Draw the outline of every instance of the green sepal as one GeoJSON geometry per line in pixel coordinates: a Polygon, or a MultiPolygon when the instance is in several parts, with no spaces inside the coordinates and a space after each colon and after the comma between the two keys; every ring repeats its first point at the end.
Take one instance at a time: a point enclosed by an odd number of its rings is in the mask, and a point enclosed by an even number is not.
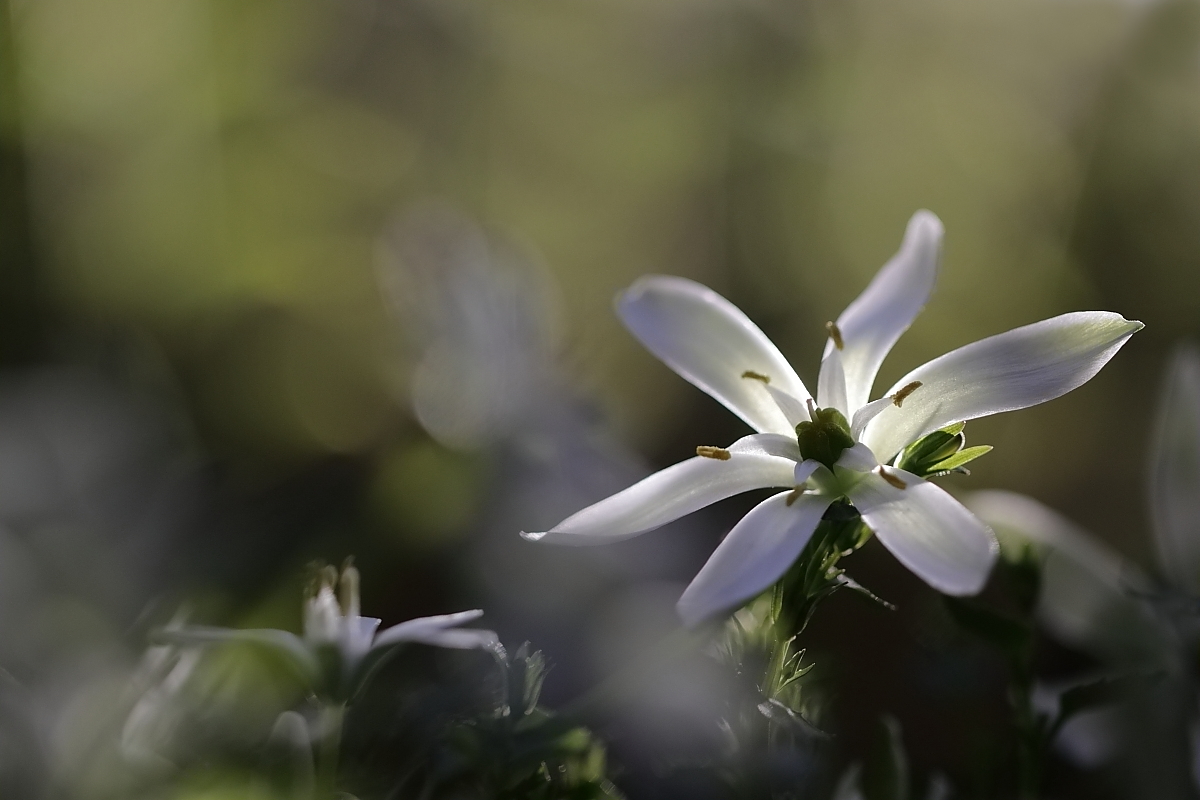
{"type": "Polygon", "coordinates": [[[965,442],[963,434],[964,423],[958,423],[932,432],[914,442],[902,450],[895,462],[895,467],[913,472],[915,468],[936,463],[949,457],[960,450],[965,442]]]}
{"type": "Polygon", "coordinates": [[[964,465],[990,451],[993,447],[986,445],[965,448],[964,422],[959,422],[930,433],[905,448],[895,459],[895,466],[923,478],[938,477],[953,472],[969,474],[964,465]]]}
{"type": "Polygon", "coordinates": [[[963,449],[930,467],[930,473],[945,473],[960,470],[968,463],[988,453],[994,448],[990,445],[978,445],[963,449]]]}

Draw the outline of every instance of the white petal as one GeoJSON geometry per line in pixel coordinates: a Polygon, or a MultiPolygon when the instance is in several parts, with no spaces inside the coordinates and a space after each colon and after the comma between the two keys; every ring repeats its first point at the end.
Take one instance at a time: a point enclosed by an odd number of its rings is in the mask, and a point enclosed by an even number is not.
{"type": "Polygon", "coordinates": [[[719,612],[727,610],[757,595],[781,578],[804,548],[832,499],[823,495],[801,494],[789,507],[787,500],[792,492],[785,492],[771,497],[754,508],[732,529],[682,595],[677,608],[685,624],[691,627],[719,612]]]}
{"type": "Polygon", "coordinates": [[[784,391],[768,385],[764,385],[764,389],[769,393],[780,411],[791,426],[793,431],[800,422],[810,421],[811,419],[807,406],[803,401],[784,391]]]}
{"type": "Polygon", "coordinates": [[[868,424],[880,413],[890,405],[895,405],[892,396],[886,396],[858,408],[854,413],[851,423],[851,435],[857,442],[861,437],[863,432],[868,424]]]}
{"type": "Polygon", "coordinates": [[[352,666],[358,663],[371,648],[376,631],[381,623],[380,619],[354,615],[345,617],[342,624],[340,647],[347,664],[352,666]]]}
{"type": "Polygon", "coordinates": [[[307,682],[315,682],[320,671],[318,660],[301,638],[289,632],[275,629],[233,629],[209,626],[198,626],[186,625],[179,627],[171,627],[156,631],[152,638],[155,642],[189,646],[198,646],[229,643],[241,643],[265,648],[283,656],[307,682]]]}
{"type": "Polygon", "coordinates": [[[795,435],[789,435],[770,433],[746,435],[727,448],[732,454],[767,455],[784,458],[796,461],[802,460],[795,435]]]}
{"type": "Polygon", "coordinates": [[[876,468],[880,464],[870,449],[860,442],[852,447],[845,449],[835,466],[860,472],[868,472],[876,468]]]}
{"type": "Polygon", "coordinates": [[[902,564],[935,589],[948,595],[970,595],[981,591],[998,553],[998,545],[990,529],[941,488],[903,470],[888,468],[887,473],[907,485],[902,489],[893,486],[877,473],[868,474],[848,492],[849,497],[877,538],[902,564]]]}
{"type": "Polygon", "coordinates": [[[1048,630],[1062,641],[1105,658],[1161,654],[1167,649],[1169,638],[1161,624],[1148,613],[1146,606],[1132,595],[1151,587],[1137,567],[1060,515],[1032,498],[1006,491],[980,491],[966,496],[964,504],[995,530],[1005,557],[1014,560],[1022,556],[1022,549],[1031,545],[1043,557],[1038,617],[1048,630]]]}
{"type": "Polygon", "coordinates": [[[816,470],[822,466],[819,462],[810,459],[797,463],[795,466],[793,478],[794,482],[797,487],[803,486],[816,470]]]}
{"type": "Polygon", "coordinates": [[[617,297],[617,314],[643,345],[680,375],[715,398],[757,430],[763,432],[789,433],[792,429],[771,398],[761,390],[760,381],[741,377],[747,370],[770,378],[770,384],[804,401],[810,396],[802,381],[776,347],[739,309],[715,292],[693,281],[677,277],[651,275],[640,279],[617,297]]]}
{"type": "Polygon", "coordinates": [[[862,439],[883,462],[892,458],[902,447],[947,424],[1035,405],[1063,395],[1091,379],[1143,323],[1127,320],[1115,313],[1094,311],[1069,313],[977,341],[930,361],[899,380],[888,394],[917,381],[921,384],[904,399],[901,407],[884,408],[867,426],[862,439]]]}
{"type": "MultiPolygon", "coordinates": [[[[866,404],[879,366],[896,341],[911,324],[932,293],[939,265],[943,228],[940,220],[931,211],[917,211],[909,221],[900,250],[881,269],[862,294],[852,302],[836,321],[844,346],[842,352],[849,408],[856,409],[866,404]]],[[[826,354],[834,347],[831,341],[826,347],[826,354]]]]}
{"type": "Polygon", "coordinates": [[[847,390],[841,351],[836,348],[827,348],[821,364],[818,380],[818,390],[817,405],[821,408],[835,408],[845,416],[849,415],[847,408],[847,390]]]}
{"type": "Polygon", "coordinates": [[[1160,402],[1150,469],[1150,493],[1154,535],[1163,571],[1177,587],[1193,594],[1200,594],[1200,353],[1190,346],[1178,348],[1173,357],[1160,402]]]}
{"type": "Polygon", "coordinates": [[[521,533],[525,539],[563,544],[602,544],[646,532],[728,497],[755,489],[793,486],[794,464],[801,459],[795,440],[776,434],[760,434],[745,437],[727,449],[731,457],[724,460],[698,456],[654,473],[633,486],[580,511],[545,533],[521,533]],[[781,454],[795,452],[794,459],[781,454]]]}
{"type": "Polygon", "coordinates": [[[400,623],[381,632],[375,639],[374,647],[379,648],[402,642],[417,642],[437,646],[460,649],[482,648],[487,649],[497,646],[499,639],[493,631],[477,629],[465,629],[456,627],[482,616],[483,610],[476,609],[457,613],[419,618],[400,623]]]}

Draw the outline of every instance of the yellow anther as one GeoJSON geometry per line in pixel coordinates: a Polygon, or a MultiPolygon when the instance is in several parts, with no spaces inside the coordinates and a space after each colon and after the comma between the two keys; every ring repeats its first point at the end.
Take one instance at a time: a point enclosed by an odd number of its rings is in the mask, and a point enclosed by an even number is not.
{"type": "Polygon", "coordinates": [[[901,490],[905,489],[908,484],[896,476],[888,473],[882,465],[878,467],[878,474],[888,483],[894,487],[901,490]]]}
{"type": "Polygon", "coordinates": [[[800,486],[796,486],[787,496],[785,502],[786,506],[791,507],[794,503],[803,493],[804,489],[800,486]]]}
{"type": "Polygon", "coordinates": [[[770,376],[750,370],[747,370],[742,373],[741,377],[744,379],[751,379],[760,381],[765,384],[770,384],[770,376]]]}
{"type": "Polygon", "coordinates": [[[922,386],[922,382],[918,381],[913,381],[902,388],[892,395],[891,399],[896,407],[902,406],[903,401],[913,393],[917,389],[922,386]]]}
{"type": "Polygon", "coordinates": [[[730,460],[732,454],[727,450],[722,448],[710,446],[698,446],[696,449],[697,456],[724,461],[730,460]]]}
{"type": "Polygon", "coordinates": [[[836,349],[840,351],[844,349],[844,341],[839,328],[834,322],[830,321],[825,326],[829,336],[832,340],[836,349]]]}

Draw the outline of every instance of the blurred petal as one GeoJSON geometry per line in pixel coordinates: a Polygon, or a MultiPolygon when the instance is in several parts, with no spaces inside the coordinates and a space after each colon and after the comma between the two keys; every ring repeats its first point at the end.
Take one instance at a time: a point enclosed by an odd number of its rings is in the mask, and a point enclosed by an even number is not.
{"type": "Polygon", "coordinates": [[[303,716],[294,711],[285,711],[277,718],[268,738],[268,746],[285,752],[292,771],[289,795],[296,798],[310,798],[315,796],[315,767],[313,759],[313,739],[307,722],[303,716]]]}
{"type": "Polygon", "coordinates": [[[1059,514],[1030,497],[1006,491],[979,491],[966,496],[965,505],[995,530],[1004,556],[1012,561],[1021,557],[1023,548],[1032,545],[1042,558],[1041,592],[1037,615],[1046,628],[1061,641],[1104,658],[1122,658],[1164,654],[1169,640],[1165,629],[1131,593],[1148,590],[1151,586],[1137,567],[1059,514]]]}
{"type": "Polygon", "coordinates": [[[345,617],[342,623],[340,646],[347,661],[352,664],[357,662],[371,649],[376,631],[381,623],[381,619],[356,616],[345,617]]]}
{"type": "Polygon", "coordinates": [[[499,644],[498,636],[491,630],[457,628],[462,624],[478,619],[484,612],[478,609],[457,613],[419,618],[400,623],[384,630],[375,639],[374,648],[384,647],[403,642],[417,642],[436,646],[460,649],[491,649],[499,644]]]}
{"type": "Polygon", "coordinates": [[[694,281],[672,276],[648,276],[640,279],[617,297],[617,312],[626,326],[643,345],[680,375],[712,396],[760,432],[791,433],[792,427],[769,396],[761,390],[760,381],[742,377],[748,371],[767,377],[772,385],[805,402],[810,396],[802,381],[776,347],[740,310],[715,292],[694,281]]]}
{"type": "Polygon", "coordinates": [[[918,381],[921,385],[905,397],[902,405],[885,408],[867,426],[862,439],[884,463],[903,447],[926,434],[952,423],[1032,406],[1061,396],[1091,379],[1135,332],[1144,327],[1141,322],[1127,320],[1115,313],[1094,311],[1069,313],[977,341],[930,361],[899,380],[888,394],[918,381]]]}
{"type": "MultiPolygon", "coordinates": [[[[841,353],[844,368],[847,402],[851,411],[867,404],[875,377],[882,362],[896,341],[911,324],[928,299],[933,289],[939,264],[943,229],[941,222],[932,212],[922,210],[913,215],[908,224],[900,250],[881,269],[865,290],[847,308],[838,319],[837,324],[844,346],[841,353]]],[[[834,349],[833,342],[826,344],[825,356],[834,349]]]]}
{"type": "Polygon", "coordinates": [[[1180,346],[1173,356],[1160,403],[1150,468],[1150,493],[1153,530],[1162,569],[1177,587],[1193,594],[1200,594],[1200,354],[1193,346],[1180,346]]]}
{"type": "Polygon", "coordinates": [[[794,469],[799,453],[795,440],[771,433],[745,437],[727,449],[730,458],[723,460],[698,456],[654,473],[631,487],[578,512],[546,533],[521,533],[526,539],[564,544],[601,544],[646,532],[728,497],[755,489],[793,486],[794,469]],[[777,454],[795,450],[795,459],[777,454]]]}
{"type": "Polygon", "coordinates": [[[789,491],[771,497],[754,508],[732,529],[682,595],[677,607],[685,625],[693,626],[715,614],[732,608],[757,595],[777,581],[793,563],[809,540],[833,498],[822,495],[801,494],[789,505],[789,491]]]}
{"type": "Polygon", "coordinates": [[[240,643],[263,647],[282,656],[297,669],[304,680],[312,682],[319,672],[319,666],[315,657],[301,638],[289,632],[275,629],[236,629],[208,626],[188,626],[158,630],[152,637],[156,642],[188,646],[199,646],[230,643],[240,643]]]}
{"type": "Polygon", "coordinates": [[[902,564],[936,590],[949,595],[970,595],[981,591],[998,553],[998,545],[992,532],[960,503],[939,487],[903,470],[888,468],[888,475],[903,482],[906,488],[901,489],[891,484],[877,473],[868,474],[848,492],[849,497],[875,535],[902,564]]]}
{"type": "Polygon", "coordinates": [[[836,348],[827,348],[819,370],[817,406],[821,408],[835,408],[846,417],[851,413],[847,410],[847,389],[841,352],[836,348]]]}

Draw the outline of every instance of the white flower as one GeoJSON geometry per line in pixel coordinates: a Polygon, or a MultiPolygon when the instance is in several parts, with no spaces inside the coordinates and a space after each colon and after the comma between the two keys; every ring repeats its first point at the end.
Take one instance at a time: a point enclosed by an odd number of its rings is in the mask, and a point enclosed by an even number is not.
{"type": "Polygon", "coordinates": [[[780,578],[800,553],[830,504],[848,498],[880,541],[909,569],[944,594],[966,595],[981,590],[998,549],[991,531],[942,489],[909,472],[886,465],[906,446],[951,423],[1035,405],[1066,393],[1088,381],[1142,325],[1110,312],[1075,312],[1032,324],[961,347],[910,372],[879,399],[868,403],[876,373],[886,354],[920,311],[932,291],[939,263],[942,227],[936,215],[923,210],[912,217],[900,250],[829,329],[815,400],[782,354],[740,310],[707,287],[679,277],[647,276],[617,297],[617,312],[630,331],[669,367],[729,408],[757,431],[726,448],[698,448],[698,457],[674,465],[574,515],[547,532],[522,534],[528,539],[569,544],[598,544],[640,534],[736,493],[770,487],[786,489],[755,507],[734,527],[682,596],[678,609],[688,625],[752,598],[780,578]]]}
{"type": "Polygon", "coordinates": [[[401,643],[419,643],[447,648],[496,650],[501,645],[494,631],[458,627],[483,615],[479,609],[409,620],[379,631],[381,619],[359,616],[358,571],[352,566],[345,566],[339,575],[332,567],[323,571],[313,594],[305,603],[303,618],[303,637],[279,629],[233,629],[205,626],[186,626],[158,631],[157,639],[178,644],[204,644],[240,642],[264,646],[282,655],[311,690],[345,699],[352,695],[369,673],[368,658],[401,643]],[[340,592],[335,595],[335,582],[340,592]]]}

